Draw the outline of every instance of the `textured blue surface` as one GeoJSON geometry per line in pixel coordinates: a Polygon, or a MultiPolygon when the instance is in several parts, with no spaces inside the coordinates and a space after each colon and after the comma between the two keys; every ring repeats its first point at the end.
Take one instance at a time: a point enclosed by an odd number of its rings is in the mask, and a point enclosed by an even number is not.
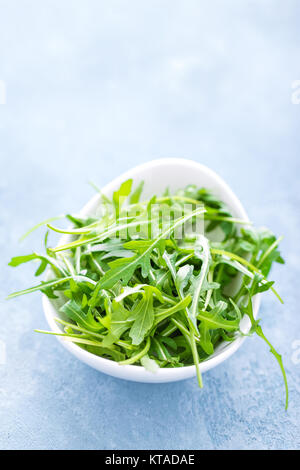
{"type": "Polygon", "coordinates": [[[2,267],[0,274],[1,345],[0,370],[0,448],[103,449],[161,448],[166,449],[296,448],[300,446],[300,355],[294,348],[300,339],[299,298],[300,257],[299,252],[299,143],[300,106],[291,103],[292,81],[300,79],[299,44],[300,9],[298,1],[163,1],[32,1],[0,0],[0,78],[6,85],[6,104],[0,105],[0,243],[2,267]],[[101,185],[138,163],[165,156],[187,157],[208,165],[225,178],[243,202],[256,225],[265,225],[285,236],[282,246],[287,264],[274,269],[272,274],[285,301],[283,307],[269,294],[264,298],[260,314],[265,332],[283,354],[290,386],[290,409],[284,412],[284,391],[279,369],[264,344],[257,338],[248,339],[233,357],[204,376],[205,389],[200,392],[195,380],[163,385],[136,384],[108,377],[82,364],[61,347],[54,338],[41,336],[33,332],[34,327],[46,328],[39,293],[8,302],[2,300],[9,292],[32,285],[32,266],[12,270],[6,266],[11,256],[40,248],[41,233],[36,233],[21,246],[17,240],[24,230],[46,217],[78,209],[92,196],[89,179],[101,185]],[[6,362],[3,353],[4,342],[6,346],[6,362]]]}

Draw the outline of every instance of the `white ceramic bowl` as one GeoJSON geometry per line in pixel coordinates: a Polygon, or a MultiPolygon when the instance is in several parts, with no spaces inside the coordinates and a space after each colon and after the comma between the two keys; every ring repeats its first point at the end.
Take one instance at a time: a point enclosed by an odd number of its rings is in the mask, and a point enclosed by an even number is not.
{"type": "MultiPolygon", "coordinates": [[[[167,186],[172,191],[180,189],[189,184],[195,184],[212,190],[214,194],[227,204],[233,216],[243,219],[247,221],[248,217],[241,203],[229,187],[217,174],[207,167],[194,161],[184,159],[167,158],[152,161],[133,168],[115,179],[102,189],[103,194],[109,196],[117,189],[123,181],[132,178],[135,185],[143,179],[145,182],[143,196],[149,197],[155,194],[161,194],[167,186]]],[[[92,354],[84,350],[77,345],[65,340],[61,337],[56,337],[66,349],[83,362],[100,371],[112,376],[133,381],[153,383],[171,382],[186,379],[196,375],[195,365],[178,368],[161,368],[155,374],[146,370],[141,366],[133,365],[120,365],[115,362],[92,354]]],[[[238,350],[246,337],[239,337],[231,343],[224,342],[219,345],[212,356],[200,365],[201,372],[205,372],[221,363],[238,350]]],[[[56,301],[50,300],[43,294],[43,306],[46,318],[52,331],[59,333],[63,331],[54,319],[60,315],[56,301]]],[[[97,193],[81,211],[81,215],[87,216],[95,211],[99,202],[99,196],[97,193]]],[[[241,323],[241,327],[244,332],[249,331],[250,323],[248,317],[244,317],[241,323]]],[[[253,301],[254,315],[257,316],[260,300],[258,296],[253,301]]],[[[68,239],[63,237],[64,242],[68,239]]]]}

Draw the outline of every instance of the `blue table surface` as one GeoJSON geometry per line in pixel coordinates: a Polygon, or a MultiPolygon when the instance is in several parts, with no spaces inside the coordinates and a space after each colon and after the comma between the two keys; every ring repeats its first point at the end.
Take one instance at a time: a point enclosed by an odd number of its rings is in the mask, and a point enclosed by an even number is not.
{"type": "Polygon", "coordinates": [[[300,271],[299,236],[299,135],[300,106],[292,95],[300,79],[299,44],[300,2],[289,0],[285,2],[189,1],[73,1],[0,1],[0,92],[2,96],[0,107],[0,244],[2,268],[0,274],[0,449],[7,449],[246,449],[291,449],[300,446],[300,353],[299,286],[300,271]],[[257,337],[249,338],[237,353],[224,363],[204,375],[204,389],[200,392],[194,379],[176,383],[155,385],[134,383],[111,378],[88,367],[73,357],[52,337],[46,337],[33,332],[34,328],[47,328],[39,293],[9,301],[3,300],[8,293],[34,284],[33,267],[25,265],[15,270],[7,266],[10,257],[41,248],[41,230],[20,244],[18,240],[24,231],[44,218],[67,212],[75,212],[94,194],[88,180],[103,185],[122,172],[142,162],[168,156],[189,158],[204,163],[219,173],[231,186],[243,203],[255,224],[268,226],[278,235],[283,234],[282,251],[287,264],[273,268],[272,275],[285,302],[283,306],[269,293],[264,297],[260,313],[263,329],[283,356],[290,388],[289,412],[284,411],[284,388],[279,368],[263,342],[257,337]]]}

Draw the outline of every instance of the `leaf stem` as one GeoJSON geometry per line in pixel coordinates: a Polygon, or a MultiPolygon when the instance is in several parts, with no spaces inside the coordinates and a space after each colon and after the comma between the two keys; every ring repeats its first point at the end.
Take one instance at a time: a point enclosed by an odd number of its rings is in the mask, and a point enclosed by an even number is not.
{"type": "Polygon", "coordinates": [[[119,362],[120,365],[127,365],[132,364],[136,362],[141,359],[144,355],[146,355],[150,348],[151,343],[150,336],[147,337],[147,338],[145,347],[137,354],[134,356],[133,356],[126,360],[122,361],[119,362]]]}

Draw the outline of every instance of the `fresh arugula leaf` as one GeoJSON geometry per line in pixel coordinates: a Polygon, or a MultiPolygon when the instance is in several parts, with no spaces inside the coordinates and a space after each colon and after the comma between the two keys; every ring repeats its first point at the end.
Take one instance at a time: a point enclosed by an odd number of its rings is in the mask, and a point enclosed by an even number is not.
{"type": "Polygon", "coordinates": [[[141,300],[132,312],[131,311],[130,319],[133,320],[133,324],[130,330],[129,335],[132,340],[132,345],[137,345],[141,344],[145,337],[145,336],[150,330],[153,325],[154,319],[153,298],[153,294],[152,290],[146,288],[141,300]]]}
{"type": "Polygon", "coordinates": [[[116,217],[118,220],[119,216],[120,210],[126,199],[129,195],[131,191],[132,183],[132,179],[130,179],[122,183],[118,191],[115,191],[113,195],[113,202],[115,206],[116,212],[116,217]]]}
{"type": "Polygon", "coordinates": [[[144,185],[144,181],[141,181],[141,182],[137,187],[132,193],[130,197],[130,203],[133,204],[137,204],[139,202],[141,194],[143,190],[144,185]]]}
{"type": "Polygon", "coordinates": [[[94,332],[100,331],[103,329],[100,323],[95,318],[93,314],[91,308],[86,312],[77,304],[75,300],[70,300],[61,307],[60,312],[64,313],[68,318],[72,320],[79,325],[94,332]]]}

